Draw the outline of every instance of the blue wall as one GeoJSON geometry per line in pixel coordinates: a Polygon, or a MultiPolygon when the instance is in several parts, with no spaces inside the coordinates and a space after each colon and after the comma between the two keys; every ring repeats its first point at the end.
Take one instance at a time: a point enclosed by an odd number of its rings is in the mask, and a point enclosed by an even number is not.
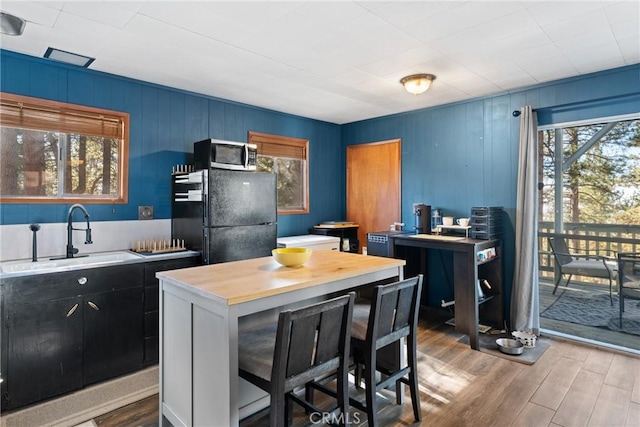
{"type": "MultiPolygon", "coordinates": [[[[519,128],[519,119],[512,116],[512,112],[530,104],[537,111],[540,125],[559,123],[640,112],[640,64],[531,87],[499,95],[342,125],[342,146],[402,138],[402,221],[412,226],[415,222],[411,207],[415,201],[443,209],[445,214],[457,217],[468,217],[472,206],[502,206],[505,210],[506,228],[504,238],[505,306],[509,305],[513,274],[515,238],[514,234],[519,128]]],[[[429,297],[430,305],[438,306],[441,299],[449,300],[453,298],[452,286],[442,272],[440,257],[434,256],[430,258],[429,297]]],[[[446,265],[450,263],[450,254],[442,254],[446,265]]]]}
{"type": "MultiPolygon", "coordinates": [[[[327,219],[345,219],[345,146],[398,138],[402,138],[402,221],[413,225],[412,203],[421,202],[443,209],[445,213],[456,217],[468,216],[471,206],[504,206],[506,229],[504,237],[506,304],[508,308],[513,271],[514,226],[515,214],[519,121],[511,112],[531,104],[537,111],[541,125],[640,112],[640,64],[553,82],[489,97],[352,123],[342,126],[281,113],[61,64],[51,61],[0,50],[2,91],[47,99],[129,112],[131,116],[129,203],[125,205],[89,205],[90,215],[97,220],[137,220],[137,205],[154,205],[156,218],[170,218],[169,190],[171,165],[186,163],[194,141],[209,137],[246,141],[248,130],[310,139],[310,215],[283,215],[278,218],[278,235],[304,234],[311,225],[327,219]]],[[[0,224],[63,222],[69,205],[1,205],[0,224]]],[[[432,305],[452,298],[452,289],[446,283],[439,257],[430,257],[435,264],[429,286],[429,299],[432,305]]]]}
{"type": "MultiPolygon", "coordinates": [[[[93,71],[1,50],[1,91],[22,95],[127,112],[130,116],[129,200],[126,205],[86,205],[93,221],[132,220],[137,219],[137,205],[154,205],[154,218],[170,218],[170,176],[173,165],[187,163],[187,157],[192,151],[192,143],[210,137],[242,141],[247,141],[247,131],[254,131],[310,139],[310,213],[306,215],[281,215],[278,219],[278,235],[306,234],[308,227],[327,219],[342,219],[344,210],[344,196],[342,172],[343,165],[334,159],[341,150],[339,125],[294,116],[93,71]]],[[[3,204],[0,209],[0,224],[64,222],[69,205],[3,204]]]]}

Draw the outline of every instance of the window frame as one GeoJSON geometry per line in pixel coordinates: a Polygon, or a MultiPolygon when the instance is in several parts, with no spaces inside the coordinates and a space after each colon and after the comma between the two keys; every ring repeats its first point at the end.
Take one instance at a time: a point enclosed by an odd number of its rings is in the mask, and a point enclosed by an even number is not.
{"type": "Polygon", "coordinates": [[[304,183],[302,188],[303,194],[303,205],[302,209],[278,209],[277,213],[280,215],[303,214],[308,214],[310,210],[309,202],[310,198],[309,193],[309,171],[310,167],[309,154],[309,139],[297,138],[263,133],[252,131],[248,131],[248,143],[258,145],[258,157],[267,149],[272,154],[268,154],[269,157],[280,158],[296,158],[304,161],[305,165],[303,176],[304,183]],[[279,156],[277,155],[285,153],[293,153],[294,157],[279,156]]]}
{"type": "MultiPolygon", "coordinates": [[[[5,196],[0,194],[0,203],[17,204],[17,203],[42,204],[77,203],[90,204],[128,204],[129,147],[129,136],[130,118],[129,113],[74,104],[0,92],[0,112],[22,107],[26,105],[33,110],[46,111],[63,119],[57,128],[43,129],[43,123],[33,124],[16,123],[9,115],[0,114],[0,126],[51,132],[58,132],[68,134],[85,134],[81,124],[70,124],[64,120],[65,117],[76,118],[80,117],[99,118],[106,117],[110,119],[119,120],[117,124],[111,126],[111,132],[117,132],[112,136],[100,135],[118,140],[118,159],[117,166],[118,170],[117,191],[117,197],[89,195],[57,196],[5,196]]],[[[58,166],[64,169],[64,165],[58,166]]]]}
{"type": "MultiPolygon", "coordinates": [[[[537,126],[537,135],[539,139],[542,132],[549,131],[563,131],[567,128],[605,124],[616,122],[640,120],[640,112],[634,113],[610,116],[599,117],[566,122],[552,123],[545,125],[537,126]]],[[[553,184],[554,188],[554,217],[552,221],[554,224],[554,229],[563,232],[565,222],[564,217],[564,186],[562,178],[564,171],[562,166],[565,161],[562,150],[555,150],[553,159],[554,165],[554,178],[558,173],[558,166],[560,169],[560,178],[555,180],[553,184]],[[561,206],[560,210],[555,206],[561,206]]],[[[544,203],[541,189],[537,202],[540,216],[539,221],[544,221],[544,216],[542,211],[544,203]]],[[[540,161],[538,173],[543,184],[544,178],[542,169],[543,167],[542,161],[540,161]]],[[[538,150],[541,149],[540,143],[542,142],[538,141],[538,150]]]]}

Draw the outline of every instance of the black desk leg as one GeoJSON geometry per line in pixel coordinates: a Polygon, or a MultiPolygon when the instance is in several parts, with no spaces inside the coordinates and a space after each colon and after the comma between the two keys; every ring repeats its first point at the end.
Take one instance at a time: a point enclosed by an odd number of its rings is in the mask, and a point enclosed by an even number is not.
{"type": "Polygon", "coordinates": [[[471,348],[475,350],[479,350],[479,338],[478,325],[479,319],[477,299],[477,289],[476,285],[477,277],[477,272],[475,254],[472,246],[470,251],[458,251],[454,252],[453,266],[454,272],[455,321],[455,327],[457,332],[468,334],[471,348]]]}

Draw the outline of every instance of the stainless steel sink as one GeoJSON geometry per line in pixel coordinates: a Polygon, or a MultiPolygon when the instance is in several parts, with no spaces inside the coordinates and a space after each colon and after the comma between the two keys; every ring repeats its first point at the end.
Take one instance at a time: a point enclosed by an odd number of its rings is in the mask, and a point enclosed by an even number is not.
{"type": "Polygon", "coordinates": [[[81,257],[57,259],[45,259],[34,262],[30,260],[23,260],[0,262],[0,272],[4,275],[13,275],[36,274],[48,272],[64,271],[79,267],[84,268],[119,263],[125,261],[138,260],[144,257],[139,254],[127,251],[114,251],[112,252],[96,253],[81,257]]]}

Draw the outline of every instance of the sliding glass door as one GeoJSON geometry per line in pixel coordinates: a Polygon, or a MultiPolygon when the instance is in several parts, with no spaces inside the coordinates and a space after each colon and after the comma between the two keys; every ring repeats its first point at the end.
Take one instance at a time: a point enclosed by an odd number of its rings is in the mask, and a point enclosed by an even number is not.
{"type": "Polygon", "coordinates": [[[616,256],[618,252],[640,252],[640,114],[583,122],[569,123],[539,128],[539,249],[541,328],[586,339],[640,350],[640,306],[635,313],[635,305],[625,304],[625,314],[631,321],[623,324],[638,325],[631,328],[620,328],[618,318],[619,305],[615,275],[616,256]],[[609,278],[605,276],[560,274],[559,265],[578,257],[582,260],[599,260],[612,271],[612,299],[609,295],[609,278]],[[550,237],[564,242],[566,246],[562,253],[554,252],[549,244],[550,237]]]}

